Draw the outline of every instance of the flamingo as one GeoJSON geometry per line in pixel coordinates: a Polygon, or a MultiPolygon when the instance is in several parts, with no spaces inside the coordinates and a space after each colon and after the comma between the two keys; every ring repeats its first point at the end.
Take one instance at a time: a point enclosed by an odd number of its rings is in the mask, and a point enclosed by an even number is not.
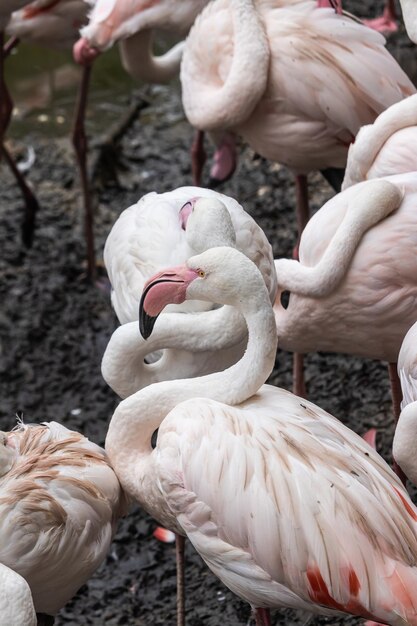
{"type": "Polygon", "coordinates": [[[393,455],[398,464],[414,485],[417,485],[417,470],[415,448],[415,432],[417,421],[417,347],[417,325],[415,322],[406,334],[402,343],[398,358],[398,374],[401,382],[402,394],[401,412],[399,417],[394,436],[393,445],[393,455]]]}
{"type": "MultiPolygon", "coordinates": [[[[378,619],[394,626],[417,623],[416,579],[417,575],[417,512],[397,477],[371,447],[343,424],[313,404],[283,390],[262,384],[274,366],[277,339],[274,318],[263,278],[249,259],[231,247],[213,248],[188,260],[185,265],[158,273],[145,287],[141,307],[141,328],[145,337],[151,333],[157,316],[166,303],[205,298],[238,307],[248,324],[249,338],[246,353],[238,363],[223,372],[191,380],[167,381],[148,387],[120,402],[112,418],[106,440],[106,449],[124,488],[153,516],[189,538],[208,566],[230,589],[257,609],[257,624],[269,624],[267,608],[288,607],[330,615],[342,612],[378,619]],[[150,447],[152,434],[158,428],[157,448],[150,447]],[[216,463],[209,462],[216,450],[216,463]]],[[[387,182],[369,183],[379,191],[381,201],[395,206],[401,200],[401,192],[387,182]]]]}
{"type": "Polygon", "coordinates": [[[5,46],[5,30],[10,18],[12,12],[28,4],[30,0],[3,0],[0,10],[0,157],[3,157],[7,163],[22,193],[25,203],[25,214],[22,226],[22,241],[28,248],[32,243],[35,217],[39,207],[37,200],[30,187],[26,182],[16,165],[11,155],[4,144],[5,133],[9,124],[13,108],[13,104],[5,81],[4,72],[4,65],[5,59],[12,46],[9,47],[5,46]]]}
{"type": "Polygon", "coordinates": [[[14,625],[23,624],[26,626],[37,626],[37,620],[30,589],[26,581],[18,574],[9,568],[0,563],[0,585],[2,592],[0,599],[0,619],[3,624],[14,625]]]}
{"type": "MultiPolygon", "coordinates": [[[[74,57],[77,62],[85,65],[90,63],[101,53],[119,41],[122,63],[126,71],[136,80],[148,83],[165,83],[178,76],[185,42],[180,41],[164,54],[156,57],[153,53],[153,44],[155,31],[171,32],[182,37],[187,34],[196,17],[209,0],[199,0],[175,2],[171,0],[155,1],[145,3],[141,0],[127,3],[122,0],[114,0],[110,4],[105,0],[98,0],[91,14],[89,22],[81,31],[81,37],[74,47],[74,57]]],[[[210,172],[209,186],[214,187],[230,178],[235,170],[237,161],[235,144],[233,135],[227,133],[212,133],[208,136],[216,147],[210,172]]],[[[205,159],[202,134],[197,133],[192,148],[192,167],[194,184],[200,185],[202,169],[205,159]]]]}
{"type": "Polygon", "coordinates": [[[27,426],[22,423],[13,431],[0,434],[0,524],[2,540],[0,548],[0,563],[21,575],[30,587],[36,612],[54,616],[89,578],[105,558],[110,545],[117,521],[125,508],[125,496],[102,448],[91,442],[81,434],[74,432],[55,422],[27,426]]]}
{"type": "Polygon", "coordinates": [[[372,125],[368,125],[361,128],[354,144],[350,147],[348,161],[345,176],[342,187],[344,189],[364,180],[408,172],[417,171],[417,158],[415,147],[417,140],[417,95],[413,95],[391,106],[378,117],[372,125]]]}
{"type": "Polygon", "coordinates": [[[183,104],[187,118],[195,128],[210,130],[228,130],[238,133],[258,154],[288,166],[296,173],[299,233],[308,218],[307,195],[305,174],[314,169],[323,170],[339,190],[341,173],[328,168],[343,168],[346,162],[348,147],[362,125],[373,121],[379,113],[392,104],[415,92],[414,86],[384,47],[385,40],[379,34],[337,14],[332,10],[318,9],[314,1],[283,0],[273,3],[266,0],[217,0],[205,8],[197,19],[187,39],[181,67],[183,104]]]}
{"type": "Polygon", "coordinates": [[[189,377],[216,371],[230,365],[241,357],[246,339],[246,326],[238,314],[228,307],[215,310],[205,302],[189,302],[173,307],[166,317],[166,334],[156,351],[141,347],[137,331],[139,301],[136,294],[141,292],[147,279],[154,273],[168,264],[183,262],[189,257],[210,247],[221,245],[235,246],[255,262],[261,271],[273,302],[276,292],[275,270],[271,247],[262,230],[234,199],[211,190],[193,187],[184,187],[162,194],[148,193],[136,204],[124,211],[114,225],[106,241],[104,252],[104,260],[113,289],[112,304],[122,325],[114,333],[103,356],[102,371],[105,381],[123,398],[148,384],[174,377],[189,377]],[[156,352],[164,348],[163,357],[148,365],[143,359],[151,352],[156,352]]]}

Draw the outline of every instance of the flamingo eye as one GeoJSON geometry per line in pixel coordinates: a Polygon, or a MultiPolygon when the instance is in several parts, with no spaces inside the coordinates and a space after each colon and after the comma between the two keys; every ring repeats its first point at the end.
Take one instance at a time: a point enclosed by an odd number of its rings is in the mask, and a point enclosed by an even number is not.
{"type": "Polygon", "coordinates": [[[197,272],[199,277],[204,278],[206,274],[205,273],[203,270],[198,270],[198,272],[197,272]]]}

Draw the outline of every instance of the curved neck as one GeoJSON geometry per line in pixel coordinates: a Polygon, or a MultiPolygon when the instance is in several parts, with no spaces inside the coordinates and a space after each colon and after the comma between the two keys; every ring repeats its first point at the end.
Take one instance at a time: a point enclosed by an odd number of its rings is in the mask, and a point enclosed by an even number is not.
{"type": "Polygon", "coordinates": [[[227,350],[241,343],[246,338],[247,328],[242,317],[235,308],[224,306],[218,309],[193,314],[169,313],[161,315],[157,320],[154,331],[148,340],[144,340],[140,334],[137,321],[125,324],[116,329],[108,344],[102,360],[102,374],[105,381],[121,398],[125,398],[145,387],[154,383],[178,377],[179,370],[180,376],[186,378],[194,375],[195,360],[191,357],[197,353],[227,350]],[[163,357],[154,363],[145,363],[147,355],[160,350],[164,350],[163,357]],[[178,355],[178,350],[189,354],[178,355]]]}
{"type": "Polygon", "coordinates": [[[200,43],[208,33],[203,31],[210,29],[210,12],[215,13],[217,3],[208,6],[197,20],[188,37],[181,66],[181,74],[183,105],[187,118],[193,126],[205,130],[213,130],[217,128],[232,128],[247,119],[265,91],[268,78],[270,50],[264,27],[253,0],[230,0],[233,26],[233,57],[229,73],[221,87],[213,86],[207,78],[207,69],[201,66],[199,47],[200,43]]]}
{"type": "Polygon", "coordinates": [[[345,177],[342,188],[345,189],[353,185],[366,179],[370,169],[381,150],[393,134],[405,128],[417,125],[417,93],[391,106],[378,116],[374,123],[361,128],[355,140],[355,143],[351,145],[349,151],[345,177]]]}
{"type": "Polygon", "coordinates": [[[149,465],[152,456],[151,439],[153,433],[160,425],[168,413],[181,402],[193,398],[210,398],[227,404],[236,405],[255,394],[273,369],[277,344],[275,322],[266,287],[263,282],[250,299],[241,303],[240,310],[246,321],[249,337],[246,352],[240,361],[225,371],[193,379],[168,381],[151,385],[123,400],[116,409],[110,423],[105,446],[111,462],[125,489],[140,501],[143,495],[142,485],[149,475],[149,465]]]}
{"type": "Polygon", "coordinates": [[[402,409],[399,419],[397,423],[393,441],[393,455],[395,460],[400,466],[408,478],[412,481],[414,485],[417,485],[417,457],[415,453],[415,443],[417,439],[417,403],[415,400],[402,409]]]}
{"type": "Polygon", "coordinates": [[[153,29],[139,31],[134,35],[120,42],[120,53],[123,66],[126,71],[136,80],[148,83],[165,83],[178,76],[185,42],[181,42],[172,47],[169,51],[162,55],[158,56],[153,56],[153,29]]]}
{"type": "MultiPolygon", "coordinates": [[[[385,180],[376,179],[361,184],[350,192],[344,192],[349,198],[345,215],[339,227],[329,243],[320,261],[313,267],[306,266],[297,261],[285,259],[276,260],[275,265],[278,283],[280,290],[288,290],[294,293],[317,298],[326,296],[335,290],[345,276],[353,256],[365,232],[399,207],[402,200],[402,193],[399,188],[385,180]]],[[[300,247],[300,255],[302,258],[302,250],[303,238],[301,238],[300,247]]],[[[343,201],[343,192],[339,198],[343,201]]]]}

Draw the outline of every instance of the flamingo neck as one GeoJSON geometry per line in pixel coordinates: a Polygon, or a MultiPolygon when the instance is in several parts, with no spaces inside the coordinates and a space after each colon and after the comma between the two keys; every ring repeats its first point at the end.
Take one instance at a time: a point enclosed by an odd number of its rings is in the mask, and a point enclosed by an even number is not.
{"type": "Polygon", "coordinates": [[[121,398],[125,398],[145,387],[154,383],[174,378],[192,376],[193,357],[196,353],[200,354],[197,358],[205,359],[202,353],[230,349],[241,343],[247,334],[247,328],[241,315],[232,307],[224,306],[218,309],[193,314],[173,313],[161,315],[150,338],[146,341],[140,335],[137,321],[122,325],[114,332],[105,351],[102,362],[102,375],[106,382],[121,398]],[[164,350],[162,357],[154,363],[145,363],[147,355],[160,350],[164,350]]]}
{"type": "Polygon", "coordinates": [[[401,7],[403,15],[403,19],[405,24],[408,35],[413,42],[417,44],[417,5],[415,0],[400,0],[401,7]]]}
{"type": "Polygon", "coordinates": [[[417,400],[409,404],[402,409],[395,431],[393,443],[393,455],[395,460],[409,479],[410,479],[415,486],[417,483],[417,457],[415,453],[415,443],[417,440],[417,400]]]}
{"type": "Polygon", "coordinates": [[[198,51],[205,30],[210,28],[209,21],[211,12],[215,14],[218,3],[211,3],[197,20],[188,37],[181,66],[181,76],[183,103],[186,115],[192,125],[202,130],[214,130],[218,128],[232,128],[246,120],[252,112],[266,89],[269,69],[270,49],[264,26],[259,14],[254,5],[254,0],[230,0],[230,7],[233,29],[233,57],[229,73],[221,87],[213,86],[207,79],[205,71],[201,66],[198,51]]]}
{"type": "Polygon", "coordinates": [[[153,55],[153,43],[154,33],[153,29],[147,29],[138,32],[130,37],[120,42],[120,50],[122,63],[125,70],[136,80],[148,83],[165,83],[178,76],[185,42],[180,42],[174,46],[163,55],[157,56],[153,55]]]}
{"type": "Polygon", "coordinates": [[[166,381],[149,386],[123,400],[116,409],[110,423],[105,446],[111,463],[124,489],[161,522],[161,499],[155,480],[154,454],[151,445],[152,435],[170,411],[183,401],[197,397],[213,399],[223,403],[234,405],[238,404],[255,394],[273,369],[277,344],[274,315],[269,301],[269,296],[260,273],[255,288],[251,289],[251,298],[239,302],[237,308],[246,320],[249,338],[244,356],[234,365],[222,372],[193,379],[166,381]]]}

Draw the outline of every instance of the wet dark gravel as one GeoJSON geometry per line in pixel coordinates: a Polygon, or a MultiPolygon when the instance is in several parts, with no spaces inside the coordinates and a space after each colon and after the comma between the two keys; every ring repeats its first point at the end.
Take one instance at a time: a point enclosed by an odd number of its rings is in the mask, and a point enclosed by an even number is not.
{"type": "MultiPolygon", "coordinates": [[[[29,136],[24,143],[35,146],[37,159],[28,176],[42,204],[32,250],[22,250],[18,229],[23,215],[22,201],[5,166],[0,164],[0,399],[0,430],[14,427],[16,414],[22,413],[27,422],[55,420],[82,432],[99,444],[103,444],[108,423],[118,399],[100,377],[100,361],[107,342],[117,322],[106,293],[86,283],[80,190],[68,140],[48,141],[38,136],[29,136]]],[[[175,570],[174,547],[157,542],[151,535],[156,524],[136,507],[121,523],[110,553],[102,567],[57,618],[57,625],[166,625],[175,623],[175,570]]],[[[117,179],[100,186],[96,218],[96,247],[100,257],[106,236],[120,212],[149,190],[165,191],[191,182],[189,154],[192,132],[183,119],[178,95],[166,87],[151,90],[152,104],[126,134],[119,149],[117,179]]],[[[392,430],[388,379],[384,364],[334,355],[315,354],[307,357],[306,377],[310,399],[335,415],[361,434],[371,426],[378,427],[381,452],[388,459],[392,430]]],[[[286,170],[255,156],[250,149],[244,147],[237,174],[222,190],[238,199],[259,222],[269,237],[276,256],[290,256],[295,242],[294,195],[292,180],[286,170]]],[[[188,626],[247,625],[249,618],[249,608],[225,589],[208,571],[189,545],[187,551],[187,622],[188,626]]],[[[357,624],[362,622],[354,618],[313,618],[288,611],[275,616],[273,623],[282,625],[357,624]]],[[[291,388],[291,356],[280,351],[271,382],[286,388],[291,388]]],[[[333,193],[319,175],[310,176],[312,208],[316,209],[333,193]]]]}

